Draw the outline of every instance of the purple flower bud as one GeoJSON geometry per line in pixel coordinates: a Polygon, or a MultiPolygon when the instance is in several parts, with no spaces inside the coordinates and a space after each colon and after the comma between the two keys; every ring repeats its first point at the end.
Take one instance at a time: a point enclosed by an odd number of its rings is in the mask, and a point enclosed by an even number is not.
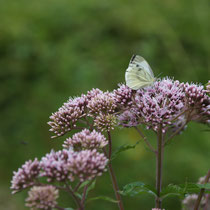
{"type": "Polygon", "coordinates": [[[86,95],[88,100],[90,100],[95,97],[99,94],[103,94],[103,90],[102,92],[101,90],[97,88],[95,90],[94,88],[86,93],[88,94],[86,95]]]}
{"type": "Polygon", "coordinates": [[[116,116],[112,114],[105,114],[99,113],[94,120],[94,126],[98,128],[97,129],[101,130],[102,131],[108,131],[113,130],[116,125],[117,121],[116,123],[116,116]]]}
{"type": "Polygon", "coordinates": [[[117,105],[116,107],[116,102],[113,94],[109,92],[104,92],[106,93],[101,93],[96,95],[95,97],[91,98],[91,99],[88,103],[87,108],[89,108],[89,116],[93,116],[94,114],[105,113],[110,114],[115,112],[117,105]]]}
{"type": "Polygon", "coordinates": [[[118,89],[113,91],[115,100],[116,100],[118,106],[123,106],[127,105],[128,106],[132,104],[132,96],[134,91],[130,88],[127,86],[123,84],[119,84],[119,88],[118,89]]]}
{"type": "Polygon", "coordinates": [[[186,102],[188,106],[191,111],[189,116],[190,120],[197,121],[197,122],[209,124],[210,122],[210,98],[207,94],[207,93],[206,89],[205,91],[203,86],[201,86],[194,84],[190,84],[186,83],[185,86],[185,90],[187,102],[186,102]]]}

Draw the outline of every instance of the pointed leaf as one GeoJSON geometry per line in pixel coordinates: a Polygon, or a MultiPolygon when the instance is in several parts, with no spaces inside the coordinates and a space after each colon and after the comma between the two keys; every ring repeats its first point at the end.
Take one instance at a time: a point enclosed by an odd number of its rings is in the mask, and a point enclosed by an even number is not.
{"type": "Polygon", "coordinates": [[[157,194],[155,189],[151,186],[145,184],[141,182],[136,182],[128,184],[125,186],[124,187],[122,191],[120,191],[120,194],[127,196],[134,196],[139,195],[143,193],[147,193],[152,195],[156,197],[157,194]]]}
{"type": "Polygon", "coordinates": [[[84,181],[79,187],[79,191],[81,189],[86,185],[91,183],[93,181],[91,180],[88,180],[84,181]]]}
{"type": "MultiPolygon", "coordinates": [[[[205,183],[207,184],[197,184],[197,186],[201,189],[210,190],[210,183],[205,183]]],[[[207,192],[207,191],[206,190],[206,192],[207,192]]]]}
{"type": "Polygon", "coordinates": [[[100,200],[98,199],[108,201],[114,203],[118,203],[118,201],[106,196],[97,196],[99,197],[95,197],[88,199],[88,201],[87,202],[95,200],[100,200]]]}
{"type": "Polygon", "coordinates": [[[97,179],[93,180],[91,184],[88,186],[87,193],[86,192],[87,196],[89,192],[90,191],[95,188],[96,180],[97,179]]]}
{"type": "MultiPolygon", "coordinates": [[[[204,184],[190,183],[186,183],[184,184],[176,185],[170,184],[166,187],[162,189],[162,191],[160,195],[163,199],[169,196],[178,196],[182,198],[187,194],[197,194],[201,191],[199,190],[202,189],[210,190],[210,183],[204,184]]],[[[206,193],[209,193],[209,191],[206,191],[206,193]]]]}
{"type": "Polygon", "coordinates": [[[126,151],[130,149],[135,149],[135,147],[141,142],[139,141],[134,144],[133,145],[125,144],[117,148],[112,154],[111,160],[115,159],[119,153],[126,151]]]}
{"type": "Polygon", "coordinates": [[[82,195],[80,193],[76,192],[75,191],[75,195],[79,198],[82,199],[82,195]]]}
{"type": "Polygon", "coordinates": [[[179,186],[183,189],[183,193],[186,194],[190,194],[199,193],[201,188],[202,187],[197,186],[200,184],[194,183],[186,183],[184,184],[180,184],[179,186]]]}
{"type": "Polygon", "coordinates": [[[185,194],[183,188],[179,187],[181,186],[171,184],[167,186],[168,187],[163,188],[160,194],[160,198],[161,196],[162,198],[163,199],[170,196],[178,196],[182,198],[183,198],[184,194],[185,194]]]}

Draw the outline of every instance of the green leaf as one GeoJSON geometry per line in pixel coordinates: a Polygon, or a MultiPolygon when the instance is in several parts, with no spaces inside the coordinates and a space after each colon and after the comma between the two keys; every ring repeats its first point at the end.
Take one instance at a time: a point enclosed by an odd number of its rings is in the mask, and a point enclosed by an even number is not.
{"type": "Polygon", "coordinates": [[[162,198],[163,199],[170,196],[180,196],[178,197],[183,198],[185,194],[183,188],[179,187],[181,186],[171,184],[167,186],[168,187],[163,188],[160,194],[160,198],[161,196],[162,198]]]}
{"type": "Polygon", "coordinates": [[[141,142],[139,141],[134,144],[133,145],[125,144],[117,148],[112,154],[111,160],[115,159],[119,153],[126,151],[130,149],[135,149],[135,147],[141,142]]]}
{"type": "Polygon", "coordinates": [[[87,180],[85,181],[80,185],[79,190],[81,189],[86,185],[91,183],[93,181],[91,180],[87,180]]]}
{"type": "Polygon", "coordinates": [[[75,195],[79,198],[82,199],[82,195],[80,193],[76,192],[75,191],[75,195]]]}
{"type": "MultiPolygon", "coordinates": [[[[202,189],[210,190],[210,183],[205,184],[189,183],[184,183],[186,184],[175,185],[171,184],[166,187],[162,189],[162,191],[160,195],[163,199],[169,196],[178,196],[182,198],[187,194],[197,194],[201,191],[199,190],[202,189]]],[[[209,193],[209,191],[206,191],[206,193],[209,193]]]]}
{"type": "Polygon", "coordinates": [[[195,194],[200,192],[201,187],[197,186],[200,184],[194,183],[187,183],[178,185],[179,186],[182,188],[183,192],[183,194],[194,194],[195,192],[195,194]]]}
{"type": "Polygon", "coordinates": [[[66,208],[63,210],[75,210],[72,208],[66,208]]]}
{"type": "Polygon", "coordinates": [[[86,196],[88,195],[89,191],[90,191],[95,188],[96,180],[95,178],[90,185],[89,185],[87,189],[86,196]]]}
{"type": "MultiPolygon", "coordinates": [[[[86,192],[86,198],[89,192],[90,191],[95,188],[96,179],[92,180],[88,180],[83,182],[79,188],[81,193],[81,189],[87,185],[89,185],[86,192]]],[[[82,199],[82,194],[81,194],[77,192],[75,192],[75,194],[78,198],[82,199]]]]}
{"type": "Polygon", "coordinates": [[[195,184],[201,189],[210,190],[210,183],[205,183],[207,184],[195,184]]]}
{"type": "Polygon", "coordinates": [[[141,182],[133,182],[135,183],[131,183],[124,186],[122,191],[120,191],[120,194],[127,196],[134,196],[139,195],[143,193],[147,193],[152,195],[156,197],[157,195],[156,190],[151,186],[145,184],[141,182]]]}
{"type": "Polygon", "coordinates": [[[106,196],[97,196],[99,197],[94,197],[87,200],[87,202],[95,200],[103,200],[108,201],[114,203],[118,203],[118,201],[106,196]]]}

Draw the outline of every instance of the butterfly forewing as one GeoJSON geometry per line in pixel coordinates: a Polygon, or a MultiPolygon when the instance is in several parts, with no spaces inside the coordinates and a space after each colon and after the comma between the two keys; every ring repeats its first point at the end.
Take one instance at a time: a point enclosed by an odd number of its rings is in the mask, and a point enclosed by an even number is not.
{"type": "Polygon", "coordinates": [[[152,70],[147,61],[142,57],[138,55],[133,55],[132,59],[131,60],[129,65],[132,64],[133,64],[141,68],[142,68],[154,77],[153,71],[152,70]]]}
{"type": "Polygon", "coordinates": [[[134,55],[131,59],[131,60],[128,67],[126,71],[125,77],[126,81],[126,85],[132,89],[136,90],[143,87],[150,85],[154,82],[154,76],[152,70],[149,65],[143,57],[136,55],[134,55]]]}

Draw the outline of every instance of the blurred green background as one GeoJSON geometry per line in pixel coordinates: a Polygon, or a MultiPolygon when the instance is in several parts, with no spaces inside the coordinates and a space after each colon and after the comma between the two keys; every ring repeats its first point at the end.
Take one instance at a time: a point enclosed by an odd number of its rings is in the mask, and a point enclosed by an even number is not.
{"type": "MultiPolygon", "coordinates": [[[[12,171],[18,169],[27,159],[39,158],[52,149],[60,149],[64,138],[51,140],[47,123],[52,112],[54,112],[71,96],[79,95],[93,88],[99,88],[105,91],[117,88],[117,84],[124,82],[124,74],[132,54],[139,54],[146,58],[156,75],[161,73],[161,77],[169,76],[184,82],[191,81],[205,84],[209,80],[210,66],[210,9],[208,0],[165,0],[161,1],[153,0],[120,0],[110,1],[82,0],[78,1],[68,0],[38,0],[34,1],[22,0],[15,1],[9,0],[0,0],[0,117],[0,209],[16,210],[25,209],[24,204],[26,193],[20,193],[12,196],[9,189],[12,171]]],[[[196,182],[199,177],[205,175],[209,167],[209,150],[210,146],[209,133],[205,132],[206,126],[191,123],[183,134],[175,138],[172,144],[165,149],[163,185],[171,183],[182,183],[186,181],[196,182]]],[[[124,152],[113,162],[120,188],[129,182],[140,181],[155,185],[155,159],[153,154],[145,149],[144,145],[140,144],[135,150],[124,152]]],[[[154,207],[154,199],[146,194],[139,197],[123,197],[125,210],[148,210],[154,207]]],[[[125,143],[135,143],[140,138],[134,129],[120,129],[113,132],[114,148],[125,143]]],[[[95,191],[91,192],[89,196],[103,195],[114,196],[108,174],[108,173],[98,179],[95,191]]],[[[96,210],[117,210],[117,205],[102,201],[97,201],[87,204],[87,209],[96,210]]],[[[163,207],[168,210],[178,210],[182,208],[178,198],[170,198],[163,202],[163,207]]],[[[73,202],[67,196],[61,199],[64,207],[73,206],[73,202]]],[[[154,136],[146,131],[151,141],[155,142],[154,136]]]]}

